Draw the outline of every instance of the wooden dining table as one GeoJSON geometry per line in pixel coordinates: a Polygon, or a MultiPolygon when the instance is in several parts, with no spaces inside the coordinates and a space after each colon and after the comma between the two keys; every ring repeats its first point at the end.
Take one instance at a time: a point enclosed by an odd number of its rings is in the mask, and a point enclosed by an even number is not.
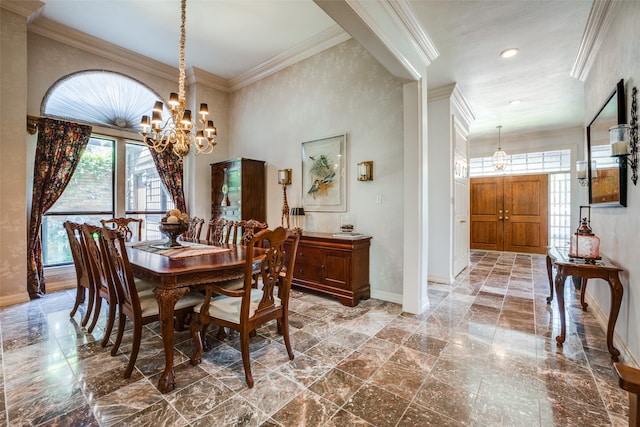
{"type": "MultiPolygon", "coordinates": [[[[247,251],[245,246],[230,244],[215,244],[222,250],[214,253],[183,257],[173,257],[165,255],[160,252],[149,252],[151,242],[147,246],[142,242],[127,248],[128,257],[135,277],[142,279],[153,285],[155,294],[159,307],[159,319],[165,355],[165,366],[164,371],[158,382],[158,389],[163,393],[169,392],[175,388],[176,382],[173,366],[174,328],[174,310],[176,302],[186,294],[201,285],[235,279],[243,277],[247,251]]],[[[262,249],[254,249],[254,260],[260,259],[266,251],[262,249]]]]}

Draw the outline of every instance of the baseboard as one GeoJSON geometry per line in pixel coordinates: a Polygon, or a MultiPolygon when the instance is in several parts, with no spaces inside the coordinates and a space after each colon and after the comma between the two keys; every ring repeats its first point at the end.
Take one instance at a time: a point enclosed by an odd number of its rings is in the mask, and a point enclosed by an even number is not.
{"type": "Polygon", "coordinates": [[[450,276],[445,276],[433,275],[429,274],[428,277],[428,281],[431,282],[446,284],[451,284],[454,282],[454,278],[448,277],[450,276]]]}
{"type": "Polygon", "coordinates": [[[28,302],[30,300],[27,292],[22,293],[2,296],[0,298],[0,307],[5,307],[17,304],[28,302]]]}
{"type": "Polygon", "coordinates": [[[384,301],[402,304],[402,295],[394,293],[386,292],[382,291],[378,291],[371,289],[370,294],[371,298],[383,300],[384,301]]]}
{"type": "MultiPolygon", "coordinates": [[[[608,325],[608,314],[605,314],[600,305],[592,296],[589,292],[585,292],[585,301],[589,304],[588,309],[595,317],[599,324],[606,333],[608,325]]],[[[632,354],[626,344],[618,334],[614,331],[613,344],[621,352],[620,356],[621,362],[634,367],[639,367],[638,362],[632,354]]]]}

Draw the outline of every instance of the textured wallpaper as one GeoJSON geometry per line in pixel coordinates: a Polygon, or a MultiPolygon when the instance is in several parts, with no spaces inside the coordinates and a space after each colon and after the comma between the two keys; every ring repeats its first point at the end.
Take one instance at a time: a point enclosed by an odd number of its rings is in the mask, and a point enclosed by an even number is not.
{"type": "Polygon", "coordinates": [[[402,200],[403,134],[402,82],[393,76],[354,40],[349,40],[233,93],[230,100],[230,156],[260,159],[267,161],[267,221],[272,226],[279,225],[282,203],[282,189],[277,183],[277,169],[293,168],[293,184],[287,188],[289,207],[300,206],[301,199],[301,142],[347,133],[347,213],[307,212],[305,230],[321,232],[336,232],[339,228],[341,215],[350,214],[354,220],[357,231],[372,236],[370,277],[372,290],[397,297],[402,294],[402,200]],[[374,182],[358,182],[356,176],[357,162],[374,160],[374,182]]]}

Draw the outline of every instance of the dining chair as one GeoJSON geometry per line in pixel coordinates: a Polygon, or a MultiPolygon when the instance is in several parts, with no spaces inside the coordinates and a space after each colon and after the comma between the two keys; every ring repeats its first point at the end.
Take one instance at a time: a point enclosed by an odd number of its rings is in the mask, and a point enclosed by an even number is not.
{"type": "Polygon", "coordinates": [[[244,220],[238,221],[233,224],[233,235],[231,239],[233,243],[237,243],[243,245],[247,245],[251,240],[256,233],[262,230],[268,229],[268,224],[254,219],[244,220]]]}
{"type": "Polygon", "coordinates": [[[115,288],[107,276],[106,266],[100,244],[100,236],[103,229],[100,227],[88,224],[82,224],[82,246],[87,262],[89,274],[89,281],[94,290],[95,306],[93,314],[93,318],[87,330],[90,334],[96,326],[101,311],[103,299],[107,303],[108,307],[108,312],[104,335],[100,344],[102,348],[108,344],[115,321],[116,308],[117,304],[117,297],[115,288]]]}
{"type": "Polygon", "coordinates": [[[76,273],[76,296],[74,306],[70,313],[70,317],[74,317],[80,305],[86,301],[86,311],[81,321],[81,326],[85,327],[90,319],[95,298],[94,293],[94,288],[89,281],[89,273],[82,247],[82,225],[71,221],[65,221],[63,225],[66,231],[72,256],[76,273]]]}
{"type": "Polygon", "coordinates": [[[180,239],[184,241],[197,242],[200,240],[201,233],[204,222],[204,220],[197,217],[194,217],[189,220],[188,225],[188,230],[181,235],[180,239]]]}
{"type": "Polygon", "coordinates": [[[628,392],[629,406],[629,418],[628,423],[629,427],[640,427],[640,401],[637,396],[640,395],[640,369],[620,363],[614,363],[614,371],[618,378],[620,387],[624,390],[628,392]]]}
{"type": "Polygon", "coordinates": [[[193,365],[201,363],[203,349],[210,349],[206,339],[207,328],[210,323],[236,330],[240,335],[241,350],[246,382],[250,389],[254,383],[250,365],[249,342],[250,334],[258,326],[275,319],[277,323],[277,331],[283,336],[288,356],[291,361],[294,357],[289,338],[288,313],[289,297],[294,265],[300,234],[279,227],[274,230],[262,230],[252,238],[246,248],[247,253],[244,269],[244,286],[238,290],[229,290],[211,283],[204,286],[205,294],[204,301],[194,307],[195,315],[191,325],[191,330],[197,348],[190,360],[193,365]],[[267,252],[259,262],[259,272],[254,274],[254,249],[263,242],[267,242],[267,252]],[[288,239],[292,240],[289,253],[285,254],[284,243],[288,239]],[[260,287],[253,287],[258,284],[257,279],[259,279],[260,287]]]}
{"type": "Polygon", "coordinates": [[[121,218],[116,218],[104,219],[100,220],[103,227],[109,227],[124,233],[126,241],[132,241],[134,236],[133,231],[130,226],[133,223],[137,224],[137,241],[142,241],[142,235],[143,219],[137,218],[119,217],[121,218]]]}
{"type": "Polygon", "coordinates": [[[208,223],[206,238],[207,242],[212,243],[230,243],[230,239],[232,236],[232,229],[233,221],[229,221],[221,217],[222,218],[211,219],[208,223]]]}
{"type": "MultiPolygon", "coordinates": [[[[108,266],[109,276],[116,290],[118,298],[118,331],[111,353],[112,357],[116,355],[122,341],[127,317],[133,324],[133,340],[129,362],[124,373],[124,378],[129,378],[132,374],[140,347],[142,335],[142,326],[158,320],[159,316],[159,307],[154,293],[147,290],[139,292],[136,288],[132,270],[126,250],[124,234],[104,227],[102,233],[102,240],[108,266]]],[[[177,301],[175,305],[175,316],[185,315],[193,311],[193,307],[203,302],[202,294],[192,292],[187,294],[177,301]]]]}

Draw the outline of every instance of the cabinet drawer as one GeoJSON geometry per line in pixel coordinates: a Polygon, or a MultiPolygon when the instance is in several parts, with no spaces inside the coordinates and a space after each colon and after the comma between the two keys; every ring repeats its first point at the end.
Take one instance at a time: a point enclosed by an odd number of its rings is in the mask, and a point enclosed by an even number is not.
{"type": "Polygon", "coordinates": [[[319,266],[322,262],[323,249],[305,246],[299,246],[296,255],[296,266],[301,265],[308,265],[315,264],[319,266]]]}
{"type": "Polygon", "coordinates": [[[322,275],[323,271],[320,265],[311,263],[300,264],[296,263],[294,267],[294,273],[293,275],[295,279],[310,281],[320,283],[322,280],[322,275]]]}

